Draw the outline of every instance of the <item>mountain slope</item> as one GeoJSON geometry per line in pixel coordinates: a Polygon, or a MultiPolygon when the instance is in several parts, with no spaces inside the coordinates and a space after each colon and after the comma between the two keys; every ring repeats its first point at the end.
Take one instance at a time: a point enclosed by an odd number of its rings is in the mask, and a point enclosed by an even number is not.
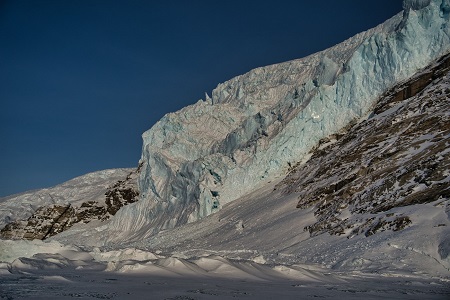
{"type": "Polygon", "coordinates": [[[450,122],[449,109],[450,88],[447,76],[450,64],[450,56],[441,58],[437,65],[420,73],[405,83],[388,92],[377,105],[368,120],[353,126],[347,132],[334,135],[322,141],[307,164],[295,168],[283,181],[279,188],[285,189],[287,193],[297,193],[299,200],[297,208],[315,207],[315,214],[318,221],[307,228],[311,234],[326,232],[337,234],[344,234],[352,228],[352,234],[364,233],[370,235],[385,229],[401,230],[412,221],[406,216],[398,216],[394,214],[382,214],[396,207],[441,201],[439,205],[445,206],[450,196],[450,148],[450,122]],[[357,219],[359,214],[371,214],[371,219],[357,219]],[[352,219],[349,214],[356,215],[352,219]]]}
{"type": "Polygon", "coordinates": [[[112,216],[123,206],[137,201],[138,195],[136,178],[140,168],[136,170],[130,169],[114,169],[94,172],[73,179],[54,187],[24,193],[0,199],[0,237],[10,239],[45,239],[69,228],[78,223],[88,223],[94,220],[107,220],[112,216]]]}
{"type": "MultiPolygon", "coordinates": [[[[346,128],[345,132],[331,136],[316,147],[308,161],[292,168],[288,176],[269,183],[254,192],[228,204],[215,214],[196,222],[160,232],[156,235],[125,245],[186,259],[212,255],[220,255],[229,259],[250,260],[268,264],[318,264],[339,271],[375,272],[381,274],[405,274],[446,278],[450,277],[450,250],[449,147],[450,90],[449,57],[445,57],[411,79],[393,88],[381,98],[370,117],[346,128]]],[[[58,237],[60,241],[70,240],[72,236],[68,232],[58,237]]]]}
{"type": "Polygon", "coordinates": [[[165,116],[153,127],[143,134],[142,172],[139,179],[140,201],[119,211],[108,227],[111,240],[119,241],[150,234],[200,219],[219,210],[226,204],[250,192],[268,180],[283,173],[289,166],[300,160],[321,139],[339,130],[352,121],[366,115],[373,107],[380,96],[397,83],[405,80],[450,50],[448,18],[447,11],[441,0],[418,2],[405,1],[405,13],[397,15],[376,28],[360,34],[334,47],[302,59],[256,69],[221,84],[213,91],[212,97],[165,116]]]}

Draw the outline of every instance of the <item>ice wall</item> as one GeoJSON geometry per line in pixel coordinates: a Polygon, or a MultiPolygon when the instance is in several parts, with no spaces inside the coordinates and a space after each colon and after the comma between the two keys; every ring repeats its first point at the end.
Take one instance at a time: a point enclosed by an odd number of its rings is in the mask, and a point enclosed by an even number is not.
{"type": "Polygon", "coordinates": [[[255,69],[219,85],[206,100],[202,100],[177,112],[168,114],[143,135],[142,172],[139,181],[141,200],[120,210],[112,220],[109,228],[117,240],[147,235],[207,216],[232,201],[279,175],[283,174],[289,165],[299,161],[322,138],[337,131],[353,120],[362,117],[370,111],[379,96],[390,87],[412,75],[435,59],[449,51],[448,0],[404,1],[405,11],[373,29],[355,36],[334,47],[302,59],[255,69]]]}
{"type": "Polygon", "coordinates": [[[405,12],[406,12],[411,9],[415,10],[419,10],[424,8],[431,4],[431,0],[404,0],[403,3],[403,8],[405,12]]]}

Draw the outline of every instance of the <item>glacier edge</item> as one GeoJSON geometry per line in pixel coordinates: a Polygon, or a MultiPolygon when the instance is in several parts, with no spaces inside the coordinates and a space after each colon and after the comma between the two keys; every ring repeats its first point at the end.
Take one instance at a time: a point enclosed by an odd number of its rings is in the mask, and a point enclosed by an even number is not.
{"type": "Polygon", "coordinates": [[[246,194],[256,187],[282,174],[290,164],[300,161],[318,141],[368,113],[382,93],[395,84],[406,79],[435,59],[449,52],[450,44],[448,22],[442,8],[445,1],[433,0],[419,9],[409,9],[407,15],[400,13],[377,27],[357,35],[331,48],[304,58],[256,69],[218,85],[211,97],[184,108],[177,112],[168,114],[143,135],[143,145],[141,161],[143,168],[138,182],[141,195],[140,201],[121,209],[109,224],[109,241],[130,240],[200,219],[216,211],[226,204],[246,194]]]}

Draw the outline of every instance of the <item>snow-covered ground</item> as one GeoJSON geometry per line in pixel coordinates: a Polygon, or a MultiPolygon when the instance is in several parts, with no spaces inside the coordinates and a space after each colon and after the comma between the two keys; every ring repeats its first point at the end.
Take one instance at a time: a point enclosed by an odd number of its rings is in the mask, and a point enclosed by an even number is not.
{"type": "Polygon", "coordinates": [[[347,275],[343,276],[329,274],[317,277],[326,277],[324,281],[314,279],[315,273],[310,271],[306,272],[306,276],[312,276],[313,280],[292,279],[288,280],[257,280],[236,276],[234,279],[178,276],[154,276],[142,273],[135,274],[101,273],[90,271],[77,271],[71,272],[58,270],[49,272],[43,271],[26,274],[16,274],[2,279],[1,283],[3,294],[0,299],[150,299],[172,299],[176,300],[205,299],[313,299],[319,298],[338,299],[448,299],[448,286],[432,280],[416,280],[412,278],[384,278],[376,275],[372,276],[347,275]]]}
{"type": "Polygon", "coordinates": [[[257,257],[252,261],[225,258],[214,254],[195,257],[189,259],[138,250],[133,248],[102,252],[96,249],[90,252],[85,252],[74,247],[63,246],[56,242],[49,243],[22,241],[3,244],[11,250],[19,250],[18,256],[23,254],[24,249],[29,249],[27,254],[42,252],[29,258],[9,258],[10,263],[0,263],[0,299],[204,299],[307,299],[311,298],[380,299],[447,299],[450,294],[450,281],[440,278],[401,273],[384,273],[341,272],[310,264],[306,265],[300,264],[288,265],[264,263],[264,257],[257,257]]]}

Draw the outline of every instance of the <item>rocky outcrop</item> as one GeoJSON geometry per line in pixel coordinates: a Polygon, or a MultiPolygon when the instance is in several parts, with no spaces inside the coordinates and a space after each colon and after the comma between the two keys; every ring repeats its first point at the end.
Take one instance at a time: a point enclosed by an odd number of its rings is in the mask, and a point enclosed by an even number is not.
{"type": "Polygon", "coordinates": [[[78,223],[88,223],[94,220],[104,221],[115,215],[119,209],[124,206],[137,201],[139,195],[136,182],[140,167],[132,172],[123,180],[119,180],[107,189],[104,201],[96,201],[92,200],[83,202],[80,204],[53,204],[40,207],[26,220],[18,220],[8,223],[0,232],[0,237],[8,239],[38,239],[43,240],[66,230],[78,223]]]}
{"type": "Polygon", "coordinates": [[[66,228],[71,226],[73,223],[75,212],[74,208],[69,205],[65,206],[57,205],[53,205],[49,207],[41,207],[27,220],[20,220],[7,224],[0,232],[1,238],[14,239],[22,238],[25,239],[44,239],[60,232],[66,228]]]}
{"type": "Polygon", "coordinates": [[[414,222],[409,216],[396,213],[396,207],[435,202],[441,206],[449,206],[450,192],[449,172],[450,168],[450,105],[450,54],[406,82],[396,86],[384,95],[374,109],[374,113],[365,120],[347,127],[346,130],[322,140],[312,153],[312,157],[306,164],[293,167],[292,171],[277,187],[287,193],[297,193],[299,200],[297,208],[315,207],[316,222],[306,227],[312,236],[326,232],[333,234],[347,234],[351,231],[348,237],[357,234],[372,235],[385,230],[400,231],[414,222]]]}
{"type": "Polygon", "coordinates": [[[137,177],[140,171],[142,164],[141,164],[136,171],[133,172],[128,175],[125,180],[120,180],[117,182],[105,193],[106,199],[105,201],[107,214],[101,219],[103,220],[107,219],[111,216],[115,215],[119,209],[128,204],[138,201],[139,192],[137,188],[137,177]]]}

